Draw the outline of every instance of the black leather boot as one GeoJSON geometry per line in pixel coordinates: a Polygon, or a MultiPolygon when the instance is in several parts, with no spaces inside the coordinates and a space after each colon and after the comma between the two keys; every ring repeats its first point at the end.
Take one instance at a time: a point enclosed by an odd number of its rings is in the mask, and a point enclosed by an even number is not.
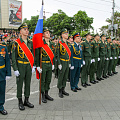
{"type": "Polygon", "coordinates": [[[64,87],[63,89],[62,87],[62,94],[68,96],[69,96],[69,93],[66,92],[64,87]]]}
{"type": "Polygon", "coordinates": [[[59,89],[59,97],[62,98],[64,97],[62,93],[62,89],[59,89]]]}
{"type": "Polygon", "coordinates": [[[47,103],[47,100],[46,100],[44,92],[42,92],[42,101],[43,103],[47,103]]]}
{"type": "Polygon", "coordinates": [[[30,108],[34,108],[34,105],[29,102],[29,97],[25,97],[24,106],[26,106],[30,108]]]}
{"type": "Polygon", "coordinates": [[[23,104],[22,98],[18,98],[18,106],[20,110],[25,110],[25,108],[23,104]]]}
{"type": "Polygon", "coordinates": [[[48,100],[53,101],[54,99],[48,95],[48,91],[45,91],[45,98],[48,100]]]}

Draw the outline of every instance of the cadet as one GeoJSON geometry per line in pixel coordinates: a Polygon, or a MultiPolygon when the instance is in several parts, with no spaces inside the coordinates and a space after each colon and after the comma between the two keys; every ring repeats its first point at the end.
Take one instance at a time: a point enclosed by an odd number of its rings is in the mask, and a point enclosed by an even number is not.
{"type": "Polygon", "coordinates": [[[114,60],[112,68],[112,72],[113,74],[117,74],[118,72],[117,73],[115,69],[118,61],[118,57],[119,49],[117,44],[117,40],[116,42],[115,38],[112,39],[114,46],[115,44],[115,48],[113,49],[115,49],[114,54],[113,60],[114,60]]]}
{"type": "MultiPolygon", "coordinates": [[[[52,70],[54,70],[54,64],[53,66],[54,59],[53,61],[54,54],[52,51],[52,49],[54,46],[54,45],[50,40],[50,33],[48,28],[46,27],[44,27],[43,30],[43,38],[44,36],[43,42],[44,44],[42,48],[42,72],[41,83],[41,87],[42,101],[43,103],[47,103],[47,100],[53,101],[54,99],[48,95],[48,92],[50,88],[51,79],[52,77],[52,70]],[[49,56],[49,54],[52,54],[53,56],[49,56]]],[[[35,62],[37,69],[39,72],[40,73],[41,73],[40,62],[40,48],[39,48],[35,50],[35,62]]]]}
{"type": "Polygon", "coordinates": [[[82,54],[82,50],[80,45],[79,44],[81,40],[80,35],[80,33],[75,33],[73,37],[74,42],[71,46],[71,69],[70,67],[71,71],[70,74],[71,72],[71,77],[70,81],[71,89],[73,92],[77,92],[77,90],[81,90],[82,89],[78,87],[80,72],[81,66],[83,63],[82,54]]]}
{"type": "Polygon", "coordinates": [[[105,63],[104,67],[103,76],[106,78],[110,76],[107,76],[109,62],[111,55],[111,48],[110,47],[111,37],[107,36],[107,38],[106,36],[107,42],[105,42],[105,49],[106,47],[105,52],[106,50],[105,55],[105,63]]]}
{"type": "Polygon", "coordinates": [[[83,52],[83,65],[81,73],[81,83],[83,87],[91,86],[92,85],[88,84],[88,78],[89,72],[91,61],[91,46],[89,42],[90,41],[92,37],[90,33],[88,33],[84,36],[86,36],[85,42],[84,40],[81,44],[83,52]]]}
{"type": "Polygon", "coordinates": [[[60,42],[59,40],[59,49],[57,49],[57,58],[59,71],[58,72],[58,81],[57,86],[59,90],[59,97],[61,98],[65,97],[63,95],[69,96],[69,93],[65,92],[66,83],[68,76],[69,68],[71,63],[70,62],[71,52],[69,48],[69,44],[71,44],[67,42],[68,37],[68,33],[67,29],[63,28],[65,29],[62,29],[62,38],[60,42]]]}
{"type": "MultiPolygon", "coordinates": [[[[99,82],[96,80],[95,79],[95,74],[97,71],[97,67],[99,59],[100,61],[99,54],[99,43],[98,42],[100,38],[99,34],[96,34],[94,37],[94,39],[91,43],[91,49],[92,59],[90,69],[90,83],[94,84],[99,82]]],[[[98,77],[97,79],[99,80],[98,77]]]]}
{"type": "Polygon", "coordinates": [[[12,56],[12,64],[14,72],[16,77],[17,87],[17,93],[18,103],[19,103],[18,105],[20,110],[25,110],[25,107],[23,106],[27,106],[31,108],[35,107],[29,102],[30,90],[31,77],[32,73],[33,72],[35,71],[35,67],[32,65],[34,64],[33,49],[33,44],[31,40],[27,38],[28,36],[29,30],[28,32],[28,27],[26,23],[22,24],[18,29],[20,31],[21,37],[14,41],[16,42],[13,43],[12,56]],[[24,83],[24,97],[25,95],[24,105],[22,99],[22,95],[23,81],[24,83]],[[32,68],[33,67],[33,70],[32,68]]]}
{"type": "MultiPolygon", "coordinates": [[[[98,63],[97,73],[97,77],[99,80],[103,80],[102,75],[103,77],[103,72],[102,74],[103,70],[105,61],[105,43],[106,37],[103,33],[100,37],[101,37],[101,40],[99,42],[99,55],[100,61],[98,63]]],[[[106,78],[106,77],[105,76],[105,78],[106,78]]]]}
{"type": "Polygon", "coordinates": [[[112,70],[114,63],[114,59],[116,55],[116,50],[115,41],[114,40],[116,39],[114,38],[111,39],[114,41],[114,43],[112,42],[110,42],[111,54],[108,68],[108,75],[110,76],[114,75],[112,74],[112,70]]]}
{"type": "Polygon", "coordinates": [[[5,46],[6,45],[2,45],[0,42],[0,113],[4,115],[7,115],[8,114],[6,110],[5,110],[3,106],[5,102],[5,93],[6,83],[6,78],[7,80],[8,76],[11,76],[11,70],[10,61],[7,49],[5,46]]]}

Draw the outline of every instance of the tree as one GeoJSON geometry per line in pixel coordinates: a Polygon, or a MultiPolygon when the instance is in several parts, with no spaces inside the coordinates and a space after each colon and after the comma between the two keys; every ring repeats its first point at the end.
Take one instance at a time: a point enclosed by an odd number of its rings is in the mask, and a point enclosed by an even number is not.
{"type": "MultiPolygon", "coordinates": [[[[120,26],[120,19],[117,18],[120,17],[120,12],[117,11],[114,13],[114,24],[118,24],[120,26]]],[[[108,25],[107,26],[103,26],[100,28],[101,32],[104,32],[104,29],[106,29],[108,35],[110,35],[110,30],[108,30],[108,25]],[[103,28],[105,28],[103,29],[103,28]]],[[[112,22],[111,18],[108,18],[106,19],[106,22],[108,22],[110,25],[112,22]]],[[[119,36],[120,37],[120,29],[117,30],[116,36],[119,36]]],[[[115,35],[115,31],[114,31],[114,35],[115,35]]]]}
{"type": "MultiPolygon", "coordinates": [[[[88,17],[85,11],[77,11],[79,12],[72,17],[70,17],[65,13],[61,10],[58,10],[58,13],[53,13],[53,15],[46,20],[44,18],[43,23],[43,27],[48,27],[51,31],[53,35],[61,35],[61,31],[64,27],[65,28],[68,30],[69,34],[73,34],[72,35],[76,32],[87,31],[91,28],[94,28],[90,25],[93,23],[93,18],[88,17]]],[[[22,21],[25,22],[28,24],[29,30],[30,32],[34,32],[38,19],[38,16],[33,16],[32,15],[31,20],[27,20],[26,18],[22,21]]]]}
{"type": "Polygon", "coordinates": [[[82,10],[78,11],[78,13],[74,15],[75,22],[75,26],[77,30],[82,31],[86,31],[87,29],[87,32],[90,28],[94,29],[93,28],[91,25],[93,22],[93,18],[92,17],[88,17],[85,11],[80,11],[82,10]]]}

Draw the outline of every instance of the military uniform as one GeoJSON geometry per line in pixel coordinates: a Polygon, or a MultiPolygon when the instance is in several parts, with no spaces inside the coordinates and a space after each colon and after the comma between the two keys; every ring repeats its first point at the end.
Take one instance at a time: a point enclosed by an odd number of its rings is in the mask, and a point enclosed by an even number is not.
{"type": "MultiPolygon", "coordinates": [[[[42,48],[42,70],[41,85],[41,93],[43,93],[47,91],[48,92],[50,88],[50,86],[52,75],[52,65],[49,57],[46,51],[42,48]]],[[[40,48],[39,48],[35,50],[35,63],[36,67],[39,67],[40,65],[40,48]]],[[[46,43],[50,48],[52,51],[54,48],[54,44],[50,41],[49,40],[49,45],[47,44],[45,40],[43,40],[45,45],[46,43]]]]}
{"type": "Polygon", "coordinates": [[[85,61],[85,66],[84,63],[83,64],[82,70],[81,73],[81,82],[82,86],[86,87],[86,84],[88,84],[88,77],[90,68],[91,60],[91,46],[89,42],[85,39],[86,40],[81,43],[83,54],[83,62],[85,61]]]}
{"type": "MultiPolygon", "coordinates": [[[[107,77],[108,68],[109,62],[111,56],[111,52],[110,43],[106,42],[105,43],[105,49],[106,47],[105,52],[105,63],[104,67],[103,76],[107,77]]],[[[109,38],[110,38],[110,37],[109,36],[109,38]]],[[[108,39],[108,38],[107,37],[107,39],[108,39]]]]}
{"type": "MultiPolygon", "coordinates": [[[[55,50],[55,44],[49,40],[48,43],[45,39],[47,38],[43,39],[42,53],[41,53],[40,52],[40,48],[35,49],[35,64],[37,68],[38,71],[38,67],[39,69],[41,65],[40,60],[41,54],[42,54],[42,72],[41,81],[41,85],[42,101],[43,103],[47,103],[47,99],[51,101],[55,100],[54,99],[48,95],[48,92],[50,88],[50,86],[52,75],[52,71],[54,64],[55,60],[54,62],[54,58],[53,57],[53,62],[52,64],[51,56],[49,56],[49,53],[47,53],[50,51],[53,56],[54,56],[55,50]],[[47,50],[48,49],[50,50],[48,52],[47,50]],[[47,48],[43,47],[46,46],[47,48]]],[[[47,34],[44,32],[48,32],[49,35],[49,29],[46,27],[44,27],[43,30],[43,34],[47,34]]]]}
{"type": "Polygon", "coordinates": [[[5,102],[5,95],[6,81],[6,76],[11,76],[11,70],[10,61],[7,49],[4,45],[0,44],[0,112],[5,115],[7,114],[7,111],[5,111],[3,106],[5,102]]]}
{"type": "Polygon", "coordinates": [[[110,75],[112,75],[112,70],[114,63],[114,59],[116,54],[116,50],[115,43],[114,45],[111,41],[110,46],[111,50],[111,54],[108,68],[108,75],[112,76],[110,75]]]}
{"type": "Polygon", "coordinates": [[[91,50],[92,56],[92,60],[95,60],[90,62],[92,62],[90,68],[90,82],[94,84],[95,82],[96,84],[95,79],[95,73],[97,72],[97,68],[99,55],[99,43],[94,40],[91,42],[91,48],[92,46],[91,50]]]}
{"type": "MultiPolygon", "coordinates": [[[[70,62],[70,58],[68,53],[66,49],[62,44],[68,45],[66,46],[69,47],[69,42],[65,41],[67,42],[65,43],[62,38],[60,42],[59,40],[58,47],[59,45],[59,49],[57,49],[57,54],[58,68],[59,68],[58,73],[58,80],[57,87],[59,90],[59,97],[63,98],[63,94],[68,96],[69,94],[65,92],[66,82],[68,78],[69,68],[69,64],[72,64],[70,62]],[[60,67],[59,66],[61,66],[61,70],[60,67]],[[61,41],[61,45],[60,43],[61,41]]],[[[63,29],[62,32],[62,34],[68,33],[67,30],[68,29],[63,29]]]]}
{"type": "MultiPolygon", "coordinates": [[[[59,89],[67,87],[66,86],[66,82],[68,77],[69,67],[69,62],[70,64],[69,60],[69,56],[65,48],[60,44],[59,45],[59,50],[57,50],[57,57],[58,65],[62,64],[60,65],[62,65],[62,70],[59,70],[58,73],[58,82],[57,86],[59,89]]],[[[65,41],[61,40],[62,43],[65,43],[63,42],[65,41]]],[[[68,43],[69,42],[66,43],[69,47],[68,43]]]]}
{"type": "MultiPolygon", "coordinates": [[[[112,73],[114,74],[118,74],[117,73],[115,69],[117,65],[118,61],[119,49],[118,44],[115,44],[115,49],[116,51],[114,53],[114,59],[113,57],[114,61],[112,69],[112,73]]],[[[113,39],[115,40],[114,37],[113,39]]]]}
{"type": "Polygon", "coordinates": [[[105,42],[104,44],[102,40],[100,40],[99,43],[99,55],[100,61],[98,63],[97,76],[98,79],[102,78],[103,74],[103,70],[105,61],[105,42]]]}
{"type": "Polygon", "coordinates": [[[57,56],[57,52],[56,52],[58,48],[59,50],[58,44],[58,42],[55,46],[55,55],[54,53],[55,57],[55,78],[58,78],[58,65],[57,56]]]}
{"type": "MultiPolygon", "coordinates": [[[[32,108],[35,106],[28,102],[30,101],[28,101],[30,94],[30,86],[31,82],[32,70],[30,63],[30,60],[29,62],[27,55],[26,57],[25,51],[23,51],[18,43],[18,42],[15,41],[13,44],[12,55],[12,65],[13,69],[15,72],[16,77],[17,91],[17,96],[19,103],[19,108],[20,110],[24,110],[25,109],[23,105],[22,98],[22,94],[23,82],[24,84],[24,94],[25,98],[24,105],[29,107],[32,108]],[[17,76],[16,74],[17,71],[17,76]]],[[[32,54],[33,56],[33,44],[31,40],[29,39],[26,40],[26,44],[21,37],[20,39],[20,44],[23,44],[24,43],[28,48],[32,54]]],[[[27,25],[22,24],[19,29],[26,28],[28,28],[27,25]]],[[[32,55],[31,57],[33,57],[32,55]]]]}
{"type": "MultiPolygon", "coordinates": [[[[75,68],[70,70],[72,71],[69,73],[71,73],[71,77],[70,81],[71,89],[72,91],[77,92],[77,90],[82,90],[78,87],[80,72],[81,66],[83,63],[82,54],[82,50],[80,45],[75,42],[71,45],[71,67],[75,68]]],[[[79,37],[81,36],[77,36],[78,35],[80,34],[78,33],[77,33],[73,36],[74,38],[77,37],[75,36],[79,37]]]]}

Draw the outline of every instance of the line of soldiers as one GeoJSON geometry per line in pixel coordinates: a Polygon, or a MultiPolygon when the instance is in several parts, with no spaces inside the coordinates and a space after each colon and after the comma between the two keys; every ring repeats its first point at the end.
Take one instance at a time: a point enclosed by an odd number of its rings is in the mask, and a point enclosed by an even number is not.
{"type": "MultiPolygon", "coordinates": [[[[80,74],[81,72],[81,85],[86,88],[87,86],[91,86],[89,83],[95,84],[102,80],[117,73],[115,70],[117,64],[120,63],[120,49],[120,43],[113,38],[111,42],[111,37],[106,37],[103,33],[100,37],[99,34],[94,35],[94,39],[90,33],[85,34],[85,38],[81,38],[80,33],[76,33],[72,36],[68,36],[68,32],[65,28],[61,30],[61,37],[50,40],[50,30],[46,27],[43,28],[43,42],[42,53],[40,48],[35,49],[35,55],[33,49],[33,44],[32,40],[28,39],[28,35],[29,31],[26,22],[19,27],[20,37],[12,43],[12,66],[16,77],[17,91],[18,105],[20,110],[25,110],[25,106],[30,108],[34,108],[33,104],[29,102],[30,92],[31,79],[32,73],[36,71],[36,69],[39,76],[42,72],[41,82],[41,86],[42,102],[47,104],[47,100],[52,101],[54,100],[49,94],[51,80],[52,78],[52,71],[55,71],[55,77],[58,77],[57,87],[59,90],[58,94],[61,99],[65,96],[69,96],[69,93],[65,89],[68,78],[70,82],[71,89],[74,93],[82,89],[78,86],[80,74]],[[24,94],[25,98],[23,103],[22,93],[23,85],[24,83],[24,94]],[[40,58],[42,58],[42,62],[40,64],[40,58]],[[90,81],[88,82],[88,76],[90,81]],[[40,67],[42,63],[42,68],[40,67]]],[[[5,97],[0,97],[0,112],[4,115],[8,114],[7,113],[3,106],[4,105],[5,97]]],[[[5,76],[10,76],[11,73],[7,75],[3,68],[7,68],[6,64],[0,65],[0,69],[4,74],[3,81],[7,80],[5,76]]],[[[6,61],[4,60],[9,59],[4,56],[7,56],[7,52],[2,51],[0,54],[1,60],[6,61]]],[[[0,90],[4,89],[3,93],[0,93],[1,96],[5,96],[5,85],[3,86],[0,82],[0,90]]],[[[1,79],[2,74],[0,74],[1,79]]],[[[2,46],[4,46],[0,44],[2,46]]]]}

